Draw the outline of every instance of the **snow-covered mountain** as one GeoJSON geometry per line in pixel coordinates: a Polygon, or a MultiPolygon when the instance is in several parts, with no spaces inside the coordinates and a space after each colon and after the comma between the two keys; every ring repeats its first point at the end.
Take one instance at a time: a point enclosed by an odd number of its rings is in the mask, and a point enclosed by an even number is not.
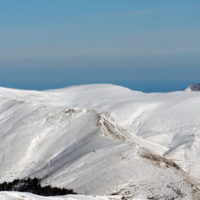
{"type": "Polygon", "coordinates": [[[200,91],[200,84],[198,83],[194,84],[191,84],[188,88],[187,86],[186,91],[200,91]]]}
{"type": "Polygon", "coordinates": [[[57,90],[39,91],[29,91],[4,88],[0,88],[0,182],[11,181],[16,178],[33,177],[42,178],[42,185],[49,184],[53,186],[71,188],[80,194],[99,195],[121,195],[144,199],[167,199],[200,200],[200,93],[184,91],[165,93],[143,93],[119,86],[106,84],[94,84],[90,85],[74,86],[57,90]]]}

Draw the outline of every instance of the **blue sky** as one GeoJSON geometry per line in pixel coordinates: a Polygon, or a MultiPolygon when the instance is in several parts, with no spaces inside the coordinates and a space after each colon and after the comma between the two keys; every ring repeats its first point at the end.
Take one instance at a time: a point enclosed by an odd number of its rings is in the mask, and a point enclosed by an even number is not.
{"type": "Polygon", "coordinates": [[[200,70],[200,0],[143,0],[139,1],[133,0],[38,0],[31,1],[19,0],[0,0],[0,86],[33,89],[43,89],[60,87],[75,84],[102,82],[119,84],[136,89],[147,91],[165,91],[174,90],[185,86],[191,82],[200,82],[199,78],[200,70]]]}

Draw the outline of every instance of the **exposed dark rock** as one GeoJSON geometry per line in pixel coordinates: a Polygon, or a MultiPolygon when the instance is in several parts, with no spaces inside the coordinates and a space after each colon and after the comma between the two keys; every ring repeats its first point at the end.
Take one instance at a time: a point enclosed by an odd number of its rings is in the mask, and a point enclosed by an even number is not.
{"type": "Polygon", "coordinates": [[[200,91],[200,83],[195,83],[197,84],[192,84],[185,90],[196,91],[200,91]]]}

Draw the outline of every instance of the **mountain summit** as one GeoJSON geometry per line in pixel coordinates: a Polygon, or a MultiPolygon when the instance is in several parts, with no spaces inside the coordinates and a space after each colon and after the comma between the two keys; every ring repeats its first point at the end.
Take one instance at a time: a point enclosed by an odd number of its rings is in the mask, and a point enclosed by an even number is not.
{"type": "Polygon", "coordinates": [[[196,84],[191,84],[190,86],[186,88],[186,91],[200,91],[200,83],[194,83],[196,84]]]}

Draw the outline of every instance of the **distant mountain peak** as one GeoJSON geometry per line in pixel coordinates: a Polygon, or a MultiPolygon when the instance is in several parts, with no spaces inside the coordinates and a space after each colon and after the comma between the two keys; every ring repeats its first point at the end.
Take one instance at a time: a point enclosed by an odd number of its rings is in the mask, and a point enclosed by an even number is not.
{"type": "Polygon", "coordinates": [[[186,88],[186,91],[200,91],[200,83],[196,83],[192,84],[186,88]]]}

